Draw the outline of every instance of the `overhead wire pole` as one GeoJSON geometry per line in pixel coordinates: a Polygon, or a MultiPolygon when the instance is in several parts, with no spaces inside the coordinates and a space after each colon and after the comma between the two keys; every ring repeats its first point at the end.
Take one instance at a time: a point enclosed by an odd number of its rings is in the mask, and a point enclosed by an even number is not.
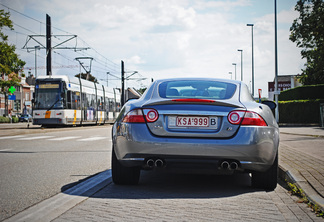
{"type": "Polygon", "coordinates": [[[46,16],[46,61],[47,71],[46,75],[52,75],[52,71],[51,66],[52,68],[51,57],[51,49],[52,51],[51,42],[51,19],[49,15],[47,13],[46,16]]]}
{"type": "Polygon", "coordinates": [[[27,53],[33,50],[36,50],[35,46],[31,47],[26,46],[31,41],[29,40],[33,40],[39,44],[39,48],[37,49],[46,49],[46,75],[52,75],[52,50],[55,49],[67,49],[82,50],[91,49],[88,47],[84,48],[70,47],[58,47],[65,43],[77,37],[77,35],[52,35],[51,30],[51,18],[47,13],[46,16],[46,35],[29,35],[27,40],[24,46],[23,45],[23,49],[27,49],[27,53]],[[52,47],[51,38],[52,36],[57,37],[57,36],[66,37],[72,37],[52,47]],[[38,37],[45,37],[46,39],[46,46],[40,42],[37,38],[38,37]]]}

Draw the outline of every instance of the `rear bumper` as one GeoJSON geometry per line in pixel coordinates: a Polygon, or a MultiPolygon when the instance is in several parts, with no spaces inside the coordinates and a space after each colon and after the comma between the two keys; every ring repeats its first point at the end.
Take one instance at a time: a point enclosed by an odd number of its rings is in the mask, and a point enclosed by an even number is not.
{"type": "Polygon", "coordinates": [[[141,166],[147,158],[163,158],[166,162],[170,161],[173,162],[182,161],[196,163],[213,162],[217,165],[221,160],[233,160],[239,162],[240,169],[248,171],[266,171],[273,163],[278,149],[279,141],[279,130],[271,127],[240,127],[237,133],[234,137],[225,139],[201,138],[197,138],[183,137],[179,138],[165,137],[159,137],[152,135],[145,124],[127,124],[123,123],[120,125],[114,125],[113,130],[113,144],[117,158],[124,166],[141,166]]]}

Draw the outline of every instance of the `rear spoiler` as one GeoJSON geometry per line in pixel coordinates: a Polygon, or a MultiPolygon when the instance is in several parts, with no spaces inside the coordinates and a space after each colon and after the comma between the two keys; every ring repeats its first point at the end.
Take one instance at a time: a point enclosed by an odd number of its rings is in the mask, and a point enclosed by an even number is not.
{"type": "Polygon", "coordinates": [[[244,108],[244,106],[227,102],[220,101],[216,100],[206,99],[188,98],[182,99],[177,98],[179,99],[174,99],[158,100],[151,102],[145,103],[144,106],[161,105],[169,105],[188,104],[202,104],[206,105],[223,106],[237,108],[244,108]]]}

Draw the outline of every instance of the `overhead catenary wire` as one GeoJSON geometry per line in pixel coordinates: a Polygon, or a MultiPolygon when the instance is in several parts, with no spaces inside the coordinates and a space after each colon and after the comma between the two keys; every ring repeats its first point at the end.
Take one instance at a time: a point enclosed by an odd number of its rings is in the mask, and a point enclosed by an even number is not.
{"type": "MultiPolygon", "coordinates": [[[[120,73],[119,69],[120,69],[119,65],[107,58],[92,47],[91,46],[91,51],[92,49],[95,55],[95,56],[89,52],[84,53],[86,52],[80,53],[81,52],[75,50],[74,53],[78,55],[74,56],[71,56],[72,52],[63,54],[55,51],[54,50],[55,53],[65,59],[69,62],[75,62],[73,58],[77,57],[82,54],[85,55],[89,56],[94,57],[96,62],[93,64],[94,70],[98,72],[98,75],[106,75],[106,72],[117,73],[115,74],[120,73]]],[[[13,21],[14,27],[18,27],[24,31],[18,31],[14,30],[6,29],[6,31],[11,32],[13,32],[20,35],[25,35],[27,40],[27,38],[30,34],[34,34],[37,35],[38,33],[28,28],[27,28],[15,21],[14,23],[13,21]],[[27,31],[28,33],[25,32],[27,31]]],[[[8,9],[9,11],[17,13],[19,15],[32,20],[36,22],[45,27],[47,27],[45,23],[25,14],[18,11],[1,3],[0,4],[0,5],[8,9]]],[[[64,33],[73,35],[71,33],[61,29],[54,26],[52,26],[53,29],[64,33]]],[[[79,37],[77,38],[79,39],[81,44],[85,45],[90,47],[90,45],[84,40],[79,37]]],[[[42,59],[44,58],[39,55],[36,56],[42,59]]],[[[52,40],[54,44],[58,44],[56,43],[57,42],[52,40]]],[[[29,53],[31,52],[26,52],[29,53]]]]}

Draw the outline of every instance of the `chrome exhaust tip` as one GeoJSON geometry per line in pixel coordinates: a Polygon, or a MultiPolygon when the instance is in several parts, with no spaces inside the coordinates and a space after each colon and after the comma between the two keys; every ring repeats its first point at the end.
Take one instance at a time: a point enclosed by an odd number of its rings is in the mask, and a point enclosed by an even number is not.
{"type": "Polygon", "coordinates": [[[149,168],[153,168],[155,163],[153,159],[148,159],[146,163],[146,164],[149,168]]]}
{"type": "Polygon", "coordinates": [[[229,162],[225,161],[224,160],[221,164],[221,168],[224,169],[229,169],[230,165],[229,162]]]}
{"type": "Polygon", "coordinates": [[[231,162],[230,167],[231,170],[237,170],[238,168],[238,164],[235,162],[231,162]]]}
{"type": "Polygon", "coordinates": [[[157,159],[155,162],[155,167],[160,168],[164,166],[164,161],[160,159],[157,159]]]}

